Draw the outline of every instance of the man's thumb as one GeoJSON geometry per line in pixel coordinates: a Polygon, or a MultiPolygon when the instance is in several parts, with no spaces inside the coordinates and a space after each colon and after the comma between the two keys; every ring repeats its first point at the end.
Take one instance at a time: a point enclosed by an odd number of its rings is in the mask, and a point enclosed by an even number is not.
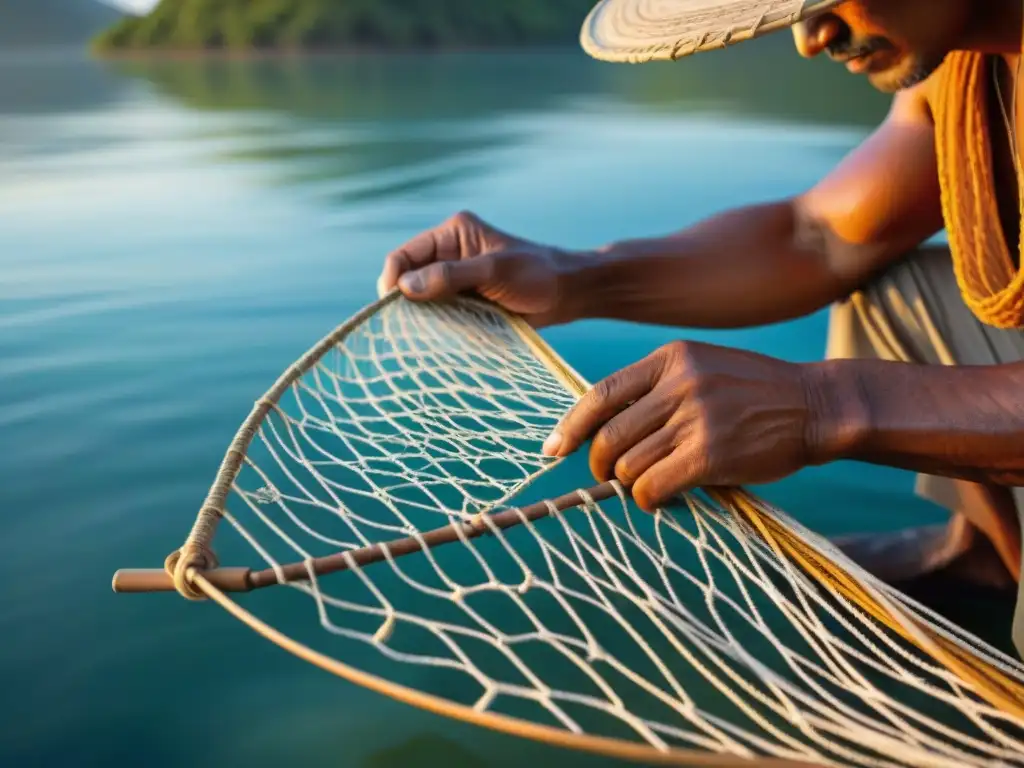
{"type": "Polygon", "coordinates": [[[494,262],[492,255],[483,255],[464,260],[435,262],[418,270],[404,273],[397,283],[407,297],[417,300],[432,300],[450,297],[461,292],[476,288],[489,280],[493,274],[494,262]]]}

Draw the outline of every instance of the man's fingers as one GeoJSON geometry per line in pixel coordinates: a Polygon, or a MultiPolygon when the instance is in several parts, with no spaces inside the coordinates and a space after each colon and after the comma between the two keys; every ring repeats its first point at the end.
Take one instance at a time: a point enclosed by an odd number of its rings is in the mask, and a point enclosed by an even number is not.
{"type": "Polygon", "coordinates": [[[420,269],[403,274],[397,284],[407,297],[417,300],[433,300],[448,297],[478,287],[492,279],[494,271],[494,255],[484,255],[459,261],[441,261],[430,264],[420,269]]]}
{"type": "Polygon", "coordinates": [[[396,286],[401,275],[409,269],[410,265],[408,257],[403,249],[399,249],[388,254],[385,259],[382,271],[377,280],[377,286],[378,294],[382,296],[387,293],[396,286]]]}
{"type": "Polygon", "coordinates": [[[706,461],[704,456],[696,451],[690,450],[684,445],[676,448],[666,456],[652,465],[636,479],[631,489],[632,498],[643,511],[652,512],[672,499],[676,495],[706,483],[706,461]]]}
{"type": "MultiPolygon", "coordinates": [[[[630,488],[653,466],[670,455],[675,448],[678,429],[671,425],[663,426],[632,445],[616,459],[610,473],[625,487],[630,488]]],[[[602,476],[602,481],[611,478],[602,476]]]]}
{"type": "Polygon", "coordinates": [[[443,226],[422,232],[397,249],[387,255],[378,283],[378,292],[386,293],[396,286],[401,276],[407,272],[437,261],[456,260],[460,258],[458,233],[451,226],[443,226]]]}
{"type": "Polygon", "coordinates": [[[603,424],[614,416],[628,404],[650,392],[662,369],[662,361],[659,355],[652,355],[619,371],[600,381],[582,397],[580,401],[573,407],[544,443],[543,450],[546,455],[564,456],[573,451],[603,424]]]}
{"type": "MultiPolygon", "coordinates": [[[[645,440],[664,427],[677,405],[656,387],[602,425],[595,434],[590,449],[590,468],[595,477],[602,482],[611,479],[612,475],[625,482],[619,471],[619,465],[627,455],[635,451],[645,440]]],[[[637,471],[630,470],[633,480],[654,461],[660,459],[665,454],[660,454],[652,458],[637,471]]],[[[630,464],[641,458],[642,454],[631,457],[630,464]]]]}

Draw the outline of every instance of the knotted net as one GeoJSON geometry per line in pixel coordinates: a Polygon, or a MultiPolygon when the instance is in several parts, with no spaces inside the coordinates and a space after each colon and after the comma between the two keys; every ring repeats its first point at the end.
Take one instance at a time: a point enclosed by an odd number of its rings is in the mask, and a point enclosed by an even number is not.
{"type": "Polygon", "coordinates": [[[346,322],[309,351],[258,401],[230,448],[190,535],[161,571],[120,571],[114,579],[117,591],[177,590],[190,599],[209,598],[287,651],[353,682],[443,715],[554,744],[661,764],[767,764],[964,766],[1024,764],[1024,667],[868,575],[823,539],[742,489],[712,489],[689,493],[653,515],[639,511],[617,483],[580,488],[581,458],[549,459],[540,452],[543,439],[589,386],[519,319],[475,298],[423,305],[391,293],[346,322]]]}

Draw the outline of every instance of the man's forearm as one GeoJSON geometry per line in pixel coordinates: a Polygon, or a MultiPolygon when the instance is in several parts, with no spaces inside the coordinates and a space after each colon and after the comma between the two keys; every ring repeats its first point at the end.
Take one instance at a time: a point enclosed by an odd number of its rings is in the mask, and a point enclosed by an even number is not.
{"type": "Polygon", "coordinates": [[[927,366],[884,361],[840,360],[808,365],[808,397],[815,416],[808,439],[815,462],[850,459],[938,475],[1009,486],[1024,486],[1024,363],[987,366],[927,366]]]}
{"type": "Polygon", "coordinates": [[[574,305],[573,315],[584,319],[597,317],[663,325],[720,328],[752,326],[778,322],[809,314],[842,297],[852,287],[830,268],[825,237],[816,233],[812,224],[802,220],[796,205],[788,200],[738,209],[707,219],[688,229],[666,237],[622,241],[590,253],[580,254],[568,272],[566,300],[574,305]]]}

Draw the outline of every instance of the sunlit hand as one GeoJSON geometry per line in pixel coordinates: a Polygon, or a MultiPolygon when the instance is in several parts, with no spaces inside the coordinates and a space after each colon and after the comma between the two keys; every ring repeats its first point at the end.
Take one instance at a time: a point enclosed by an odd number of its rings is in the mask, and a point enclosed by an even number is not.
{"type": "Polygon", "coordinates": [[[545,444],[545,454],[565,456],[593,435],[589,466],[599,482],[616,478],[630,490],[640,508],[651,511],[680,492],[700,486],[726,486],[775,481],[811,463],[808,439],[813,423],[802,366],[745,351],[697,343],[672,342],[596,384],[564,418],[545,444]]]}
{"type": "Polygon", "coordinates": [[[566,252],[510,235],[495,228],[470,212],[461,212],[439,225],[416,236],[387,256],[378,283],[378,292],[383,294],[397,285],[405,296],[413,300],[437,300],[472,291],[523,317],[537,327],[573,320],[572,309],[562,287],[562,280],[574,258],[566,252]]]}

